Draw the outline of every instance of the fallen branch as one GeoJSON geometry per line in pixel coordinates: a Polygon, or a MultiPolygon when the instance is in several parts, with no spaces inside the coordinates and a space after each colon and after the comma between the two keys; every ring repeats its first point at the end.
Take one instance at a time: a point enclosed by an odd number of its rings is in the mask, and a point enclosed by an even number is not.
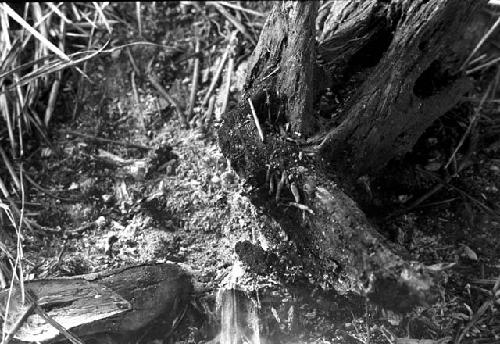
{"type": "Polygon", "coordinates": [[[183,127],[187,127],[188,123],[186,118],[178,102],[172,98],[160,83],[155,76],[154,76],[150,73],[148,73],[148,78],[151,83],[153,86],[163,98],[169,102],[175,108],[180,122],[183,127]]]}
{"type": "MultiPolygon", "coordinates": [[[[175,264],[158,264],[127,267],[100,273],[94,273],[78,276],[29,281],[25,282],[27,291],[32,294],[39,308],[41,317],[29,316],[13,337],[24,342],[55,342],[66,339],[53,326],[50,319],[54,320],[66,330],[71,330],[74,339],[77,336],[83,338],[92,337],[97,338],[101,335],[129,336],[152,325],[161,317],[167,324],[177,325],[176,319],[182,318],[183,311],[189,302],[192,285],[190,275],[175,264]]],[[[11,329],[14,322],[22,316],[24,311],[12,303],[8,311],[13,315],[11,329]]],[[[9,291],[0,291],[0,311],[4,313],[9,291]]],[[[166,325],[165,331],[170,331],[170,326],[166,325]]],[[[20,298],[19,289],[15,294],[20,298]]],[[[72,343],[82,343],[80,340],[72,343]]]]}

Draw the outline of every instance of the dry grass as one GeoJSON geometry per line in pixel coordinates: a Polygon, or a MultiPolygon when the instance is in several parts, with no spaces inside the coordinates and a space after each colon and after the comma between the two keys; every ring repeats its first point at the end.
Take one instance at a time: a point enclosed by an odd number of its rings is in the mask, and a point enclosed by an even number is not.
{"type": "Polygon", "coordinates": [[[93,38],[98,30],[109,32],[114,21],[108,20],[105,15],[105,6],[98,3],[77,3],[59,4],[49,3],[26,3],[23,13],[18,13],[5,3],[0,3],[0,24],[2,29],[0,36],[0,129],[0,139],[6,149],[0,152],[4,168],[0,168],[0,186],[2,203],[10,205],[12,213],[17,222],[20,212],[12,201],[13,196],[19,198],[22,184],[19,179],[22,168],[14,162],[25,156],[24,140],[27,135],[37,134],[43,139],[47,140],[47,130],[50,126],[63,79],[63,70],[70,68],[85,78],[85,62],[103,51],[104,47],[98,47],[98,40],[93,38]],[[45,106],[40,107],[40,96],[45,93],[49,96],[41,100],[45,106]]]}
{"type": "MultiPolygon", "coordinates": [[[[96,33],[110,33],[115,22],[106,18],[106,3],[30,3],[25,4],[24,10],[17,12],[6,3],[0,3],[0,173],[0,223],[2,230],[0,277],[1,287],[19,288],[24,297],[23,276],[23,232],[37,227],[36,223],[25,218],[25,196],[22,160],[26,153],[24,141],[27,136],[36,134],[47,141],[47,131],[51,124],[60,90],[64,83],[63,71],[69,69],[81,75],[80,81],[85,77],[85,61],[95,56],[106,48],[95,37],[96,33]],[[14,235],[16,251],[12,252],[4,242],[14,235]],[[46,94],[45,99],[40,99],[42,94],[46,94]],[[40,101],[44,104],[41,108],[40,101]]],[[[9,314],[9,305],[7,305],[1,343],[9,342],[10,329],[5,328],[9,314]]]]}

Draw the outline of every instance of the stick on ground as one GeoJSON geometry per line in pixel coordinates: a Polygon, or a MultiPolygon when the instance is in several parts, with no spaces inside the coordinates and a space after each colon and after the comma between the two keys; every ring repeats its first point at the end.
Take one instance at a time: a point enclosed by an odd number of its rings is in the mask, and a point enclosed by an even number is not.
{"type": "Polygon", "coordinates": [[[114,144],[123,146],[129,148],[134,148],[148,150],[154,149],[152,147],[126,142],[119,141],[103,138],[98,137],[86,134],[71,130],[62,130],[61,132],[68,134],[73,135],[89,140],[98,142],[114,144]]]}
{"type": "Polygon", "coordinates": [[[259,136],[262,142],[264,141],[264,135],[257,116],[256,113],[254,106],[250,98],[248,98],[248,103],[250,104],[251,110],[252,115],[256,126],[259,134],[259,136]]]}
{"type": "Polygon", "coordinates": [[[177,101],[172,98],[160,83],[155,76],[154,76],[150,73],[148,73],[148,78],[153,86],[163,98],[169,102],[170,104],[174,106],[178,115],[179,121],[180,121],[182,126],[187,127],[188,123],[182,109],[177,101]]]}
{"type": "Polygon", "coordinates": [[[228,58],[230,51],[230,46],[229,44],[221,59],[215,73],[208,90],[203,99],[201,106],[204,107],[207,103],[208,102],[213,91],[222,73],[223,68],[228,58]]]}
{"type": "Polygon", "coordinates": [[[195,39],[195,56],[191,87],[190,100],[187,111],[186,115],[187,121],[190,121],[192,118],[194,106],[196,99],[196,95],[198,87],[198,82],[199,70],[200,60],[199,56],[200,48],[200,41],[197,36],[195,39]]]}

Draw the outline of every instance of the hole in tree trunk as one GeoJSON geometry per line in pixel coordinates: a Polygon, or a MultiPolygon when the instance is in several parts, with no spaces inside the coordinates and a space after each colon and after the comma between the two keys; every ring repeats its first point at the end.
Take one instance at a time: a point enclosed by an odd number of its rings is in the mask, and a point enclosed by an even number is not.
{"type": "Polygon", "coordinates": [[[393,36],[390,27],[386,27],[388,28],[379,32],[361,49],[354,55],[352,57],[349,63],[351,67],[350,70],[355,71],[375,66],[378,64],[383,55],[387,50],[393,38],[393,36]]]}
{"type": "Polygon", "coordinates": [[[439,92],[449,86],[455,79],[447,70],[443,70],[441,60],[434,60],[430,65],[419,77],[416,81],[413,90],[414,94],[418,97],[424,99],[433,95],[439,92]]]}

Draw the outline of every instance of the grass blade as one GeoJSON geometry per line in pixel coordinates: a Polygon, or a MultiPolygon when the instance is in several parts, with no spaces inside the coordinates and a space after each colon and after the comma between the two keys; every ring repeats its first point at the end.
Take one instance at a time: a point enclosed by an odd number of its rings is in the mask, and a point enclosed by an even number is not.
{"type": "Polygon", "coordinates": [[[26,30],[34,36],[46,47],[51,51],[62,59],[66,61],[72,60],[63,52],[55,46],[48,40],[38,31],[31,26],[21,17],[9,6],[5,3],[0,3],[0,7],[13,19],[17,22],[26,30]]]}

